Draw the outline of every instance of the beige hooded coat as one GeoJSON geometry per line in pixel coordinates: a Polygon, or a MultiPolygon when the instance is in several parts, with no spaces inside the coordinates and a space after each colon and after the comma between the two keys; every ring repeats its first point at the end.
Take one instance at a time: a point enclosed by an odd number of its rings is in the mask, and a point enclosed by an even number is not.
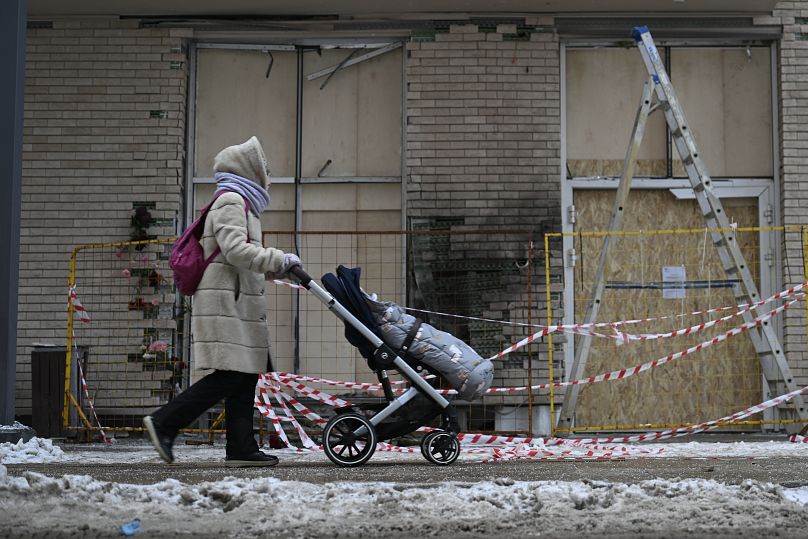
{"type": "MultiPolygon", "coordinates": [[[[248,373],[263,373],[267,371],[269,341],[265,292],[265,272],[278,273],[283,265],[284,251],[272,248],[264,248],[262,244],[262,228],[259,218],[251,211],[247,213],[244,198],[237,193],[225,193],[216,199],[207,215],[202,240],[205,257],[210,256],[218,245],[222,251],[206,269],[193,299],[192,322],[193,361],[196,369],[229,370],[248,373]]],[[[253,137],[245,143],[227,148],[216,156],[214,170],[234,173],[268,187],[268,175],[263,151],[257,139],[253,137]]]]}

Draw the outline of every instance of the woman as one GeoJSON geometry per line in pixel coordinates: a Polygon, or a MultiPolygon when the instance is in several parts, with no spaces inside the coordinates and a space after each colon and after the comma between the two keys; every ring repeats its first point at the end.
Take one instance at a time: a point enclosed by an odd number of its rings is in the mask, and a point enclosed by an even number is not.
{"type": "Polygon", "coordinates": [[[214,168],[217,187],[214,201],[206,218],[202,240],[205,257],[211,256],[217,247],[222,251],[207,268],[193,297],[192,336],[193,360],[197,368],[211,372],[143,421],[152,442],[164,461],[173,462],[172,446],[178,431],[188,425],[202,413],[224,398],[226,430],[226,466],[271,466],[278,463],[277,457],[260,452],[253,433],[254,392],[259,373],[268,372],[269,340],[266,318],[265,275],[282,276],[301,261],[296,255],[262,245],[260,216],[269,203],[269,173],[264,152],[258,139],[253,136],[244,143],[226,148],[215,157],[214,168]]]}

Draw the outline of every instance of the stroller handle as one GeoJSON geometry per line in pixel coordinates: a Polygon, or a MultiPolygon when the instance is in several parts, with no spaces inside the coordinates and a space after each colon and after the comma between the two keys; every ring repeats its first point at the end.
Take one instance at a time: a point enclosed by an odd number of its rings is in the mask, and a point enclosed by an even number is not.
{"type": "Polygon", "coordinates": [[[288,273],[296,278],[302,285],[307,287],[312,280],[311,276],[304,271],[301,265],[296,265],[289,269],[288,273]]]}

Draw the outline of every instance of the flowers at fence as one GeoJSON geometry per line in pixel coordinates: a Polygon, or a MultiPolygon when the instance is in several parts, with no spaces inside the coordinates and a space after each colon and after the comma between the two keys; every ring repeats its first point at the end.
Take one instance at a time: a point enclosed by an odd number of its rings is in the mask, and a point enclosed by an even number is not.
{"type": "Polygon", "coordinates": [[[148,348],[149,352],[155,352],[162,353],[166,352],[169,347],[167,343],[161,340],[156,340],[150,344],[148,348]]]}
{"type": "Polygon", "coordinates": [[[131,278],[131,272],[128,268],[124,268],[121,272],[121,275],[126,278],[131,278]]]}

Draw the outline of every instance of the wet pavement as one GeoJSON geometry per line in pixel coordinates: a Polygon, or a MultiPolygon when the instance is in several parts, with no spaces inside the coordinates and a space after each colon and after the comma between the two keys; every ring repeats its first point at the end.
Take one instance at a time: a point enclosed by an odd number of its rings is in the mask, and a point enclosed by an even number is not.
{"type": "Polygon", "coordinates": [[[263,477],[301,481],[319,484],[337,481],[385,481],[420,484],[437,483],[445,481],[475,482],[503,478],[526,481],[575,481],[584,480],[632,483],[657,478],[671,479],[701,478],[736,484],[748,479],[775,483],[789,487],[808,486],[808,457],[738,458],[644,458],[619,461],[512,461],[487,463],[459,461],[449,466],[441,467],[430,464],[416,455],[402,455],[394,460],[371,460],[363,466],[354,468],[341,468],[325,460],[306,460],[282,459],[280,464],[271,468],[225,468],[223,461],[209,460],[192,463],[186,462],[170,465],[160,462],[85,464],[75,462],[44,464],[6,464],[9,475],[19,475],[26,471],[38,472],[49,476],[88,475],[98,480],[124,483],[151,484],[171,478],[190,484],[220,480],[226,477],[252,478],[263,477]]]}

